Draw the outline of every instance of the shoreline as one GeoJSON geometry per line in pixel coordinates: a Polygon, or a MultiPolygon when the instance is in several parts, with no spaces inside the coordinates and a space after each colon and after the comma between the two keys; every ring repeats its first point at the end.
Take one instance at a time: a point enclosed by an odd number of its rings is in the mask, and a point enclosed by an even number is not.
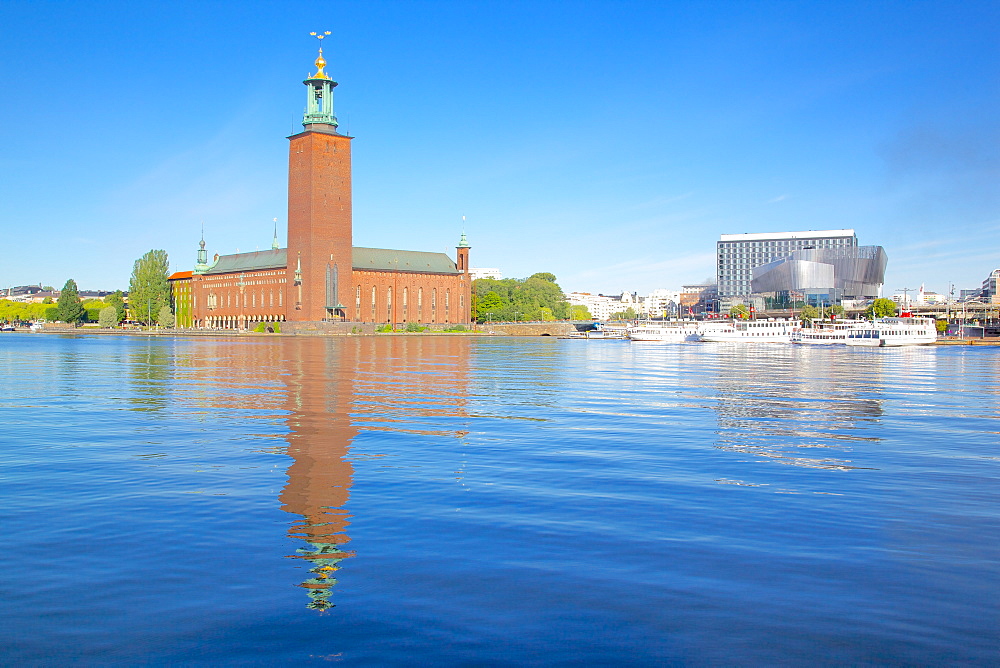
{"type": "MultiPolygon", "coordinates": [[[[320,336],[332,338],[347,337],[391,336],[474,336],[505,337],[518,336],[507,333],[471,330],[460,332],[428,331],[424,332],[378,332],[334,333],[330,332],[309,334],[279,332],[275,333],[226,330],[113,330],[97,328],[68,328],[47,328],[34,332],[26,328],[19,328],[12,332],[4,332],[0,334],[34,334],[104,335],[160,337],[249,337],[258,338],[320,336]]],[[[936,341],[931,346],[1000,346],[1000,336],[974,339],[943,338],[936,341]]],[[[548,338],[541,335],[524,335],[533,338],[548,338]]]]}

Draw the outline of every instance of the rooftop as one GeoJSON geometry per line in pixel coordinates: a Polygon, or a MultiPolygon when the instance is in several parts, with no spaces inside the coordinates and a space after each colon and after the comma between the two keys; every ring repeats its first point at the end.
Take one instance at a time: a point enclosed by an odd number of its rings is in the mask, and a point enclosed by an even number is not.
{"type": "Polygon", "coordinates": [[[841,229],[837,230],[815,230],[791,232],[763,233],[725,234],[720,235],[720,241],[742,241],[765,240],[804,239],[823,237],[854,237],[856,232],[852,229],[841,229]]]}

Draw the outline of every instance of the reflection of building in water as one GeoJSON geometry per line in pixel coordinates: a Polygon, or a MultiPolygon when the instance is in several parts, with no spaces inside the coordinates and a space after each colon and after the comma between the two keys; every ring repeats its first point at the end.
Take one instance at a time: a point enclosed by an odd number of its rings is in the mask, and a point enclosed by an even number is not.
{"type": "Polygon", "coordinates": [[[354,555],[341,548],[350,540],[345,532],[350,516],[345,509],[353,476],[353,465],[347,460],[348,449],[357,431],[351,420],[351,406],[354,396],[354,377],[356,365],[356,346],[315,339],[296,339],[284,341],[286,352],[285,370],[281,377],[287,391],[288,427],[288,454],[293,460],[287,471],[288,481],[279,498],[285,511],[302,517],[289,528],[289,536],[305,541],[309,546],[299,549],[296,556],[309,562],[311,576],[300,585],[307,589],[311,601],[308,607],[321,610],[331,607],[330,596],[336,580],[333,575],[342,560],[354,555]]]}
{"type": "Polygon", "coordinates": [[[346,507],[354,473],[348,450],[359,430],[405,431],[462,437],[466,432],[441,430],[440,419],[463,416],[467,390],[468,340],[461,337],[390,336],[339,339],[286,339],[285,373],[281,378],[287,390],[288,426],[288,455],[294,460],[288,471],[288,482],[280,496],[283,510],[302,517],[290,528],[289,535],[308,543],[296,556],[309,562],[311,576],[302,583],[311,597],[310,608],[323,610],[332,606],[330,598],[340,562],[355,554],[343,549],[350,539],[345,532],[351,516],[346,507]]]}
{"type": "Polygon", "coordinates": [[[461,438],[466,432],[453,419],[465,417],[470,340],[464,337],[403,335],[368,337],[291,337],[267,340],[203,342],[197,361],[191,359],[190,366],[213,379],[200,402],[222,411],[255,408],[262,414],[254,416],[272,421],[280,415],[288,426],[286,454],[293,460],[287,470],[288,481],[278,496],[283,510],[295,516],[287,535],[305,543],[292,557],[307,565],[309,574],[299,585],[308,591],[311,609],[324,610],[332,606],[331,598],[341,562],[356,554],[346,549],[351,515],[347,506],[355,472],[349,450],[361,430],[415,433],[461,438]]]}
{"type": "Polygon", "coordinates": [[[817,350],[813,347],[770,344],[736,346],[719,350],[717,384],[717,447],[804,467],[846,470],[856,468],[848,458],[812,454],[814,447],[848,452],[855,444],[879,439],[850,433],[865,423],[876,421],[882,416],[881,400],[870,397],[882,380],[878,369],[879,359],[869,360],[874,365],[859,373],[856,356],[844,355],[842,350],[817,350]]]}

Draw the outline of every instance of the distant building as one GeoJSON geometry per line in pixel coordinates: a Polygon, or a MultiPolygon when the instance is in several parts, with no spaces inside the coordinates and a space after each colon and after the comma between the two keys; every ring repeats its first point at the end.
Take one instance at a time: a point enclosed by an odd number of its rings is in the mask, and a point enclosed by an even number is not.
{"type": "Polygon", "coordinates": [[[36,294],[44,292],[42,285],[33,286],[18,286],[8,288],[2,291],[3,298],[13,301],[30,302],[36,294]]]}
{"type": "Polygon", "coordinates": [[[853,229],[834,230],[721,235],[717,247],[717,273],[720,299],[748,298],[752,295],[768,295],[779,300],[794,296],[813,301],[835,302],[844,299],[863,299],[876,297],[883,282],[887,258],[881,246],[859,246],[853,229]]]}
{"type": "Polygon", "coordinates": [[[664,317],[673,317],[678,315],[680,306],[680,290],[657,289],[650,292],[645,301],[646,313],[651,317],[657,318],[664,317]]]}
{"type": "Polygon", "coordinates": [[[994,269],[984,281],[978,297],[981,300],[987,303],[1000,303],[1000,293],[998,293],[998,281],[1000,281],[1000,269],[994,269]]]}
{"type": "Polygon", "coordinates": [[[719,296],[716,284],[708,283],[701,283],[697,284],[682,285],[679,295],[680,315],[690,315],[718,311],[717,303],[719,296]]]}
{"type": "Polygon", "coordinates": [[[471,268],[469,272],[471,280],[474,280],[482,278],[487,278],[497,280],[501,280],[503,276],[499,268],[471,268]]]}
{"type": "Polygon", "coordinates": [[[194,326],[192,306],[193,306],[192,286],[191,279],[194,271],[180,271],[168,276],[168,284],[170,288],[172,305],[175,317],[175,326],[185,328],[194,326]]]}
{"type": "Polygon", "coordinates": [[[631,307],[637,315],[645,315],[645,300],[636,293],[624,292],[618,295],[612,295],[594,294],[582,292],[571,292],[566,295],[566,301],[571,305],[585,306],[595,320],[609,320],[612,315],[623,312],[631,307]]]}

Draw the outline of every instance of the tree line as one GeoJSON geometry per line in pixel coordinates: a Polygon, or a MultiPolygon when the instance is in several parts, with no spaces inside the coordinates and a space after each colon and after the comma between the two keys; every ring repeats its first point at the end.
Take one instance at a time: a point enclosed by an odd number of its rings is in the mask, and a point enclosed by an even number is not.
{"type": "Polygon", "coordinates": [[[102,327],[116,327],[127,319],[147,325],[155,323],[167,328],[174,325],[174,317],[168,280],[169,266],[167,253],[163,250],[150,250],[134,263],[127,297],[122,291],[116,291],[102,300],[94,299],[84,301],[80,298],[78,286],[74,279],[67,280],[55,305],[48,298],[42,303],[26,303],[0,299],[0,322],[26,322],[44,319],[75,324],[87,322],[96,322],[102,327]]]}
{"type": "Polygon", "coordinates": [[[481,278],[473,281],[472,312],[473,318],[480,323],[490,321],[547,321],[565,319],[591,319],[586,307],[569,305],[553,273],[541,272],[524,279],[503,279],[481,278]]]}

